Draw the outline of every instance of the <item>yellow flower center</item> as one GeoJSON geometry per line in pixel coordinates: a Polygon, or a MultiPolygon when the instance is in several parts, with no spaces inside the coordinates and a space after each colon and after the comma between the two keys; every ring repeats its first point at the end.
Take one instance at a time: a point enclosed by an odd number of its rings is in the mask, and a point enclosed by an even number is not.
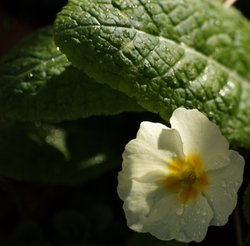
{"type": "Polygon", "coordinates": [[[173,159],[169,161],[167,166],[169,173],[164,180],[164,187],[170,192],[177,193],[179,194],[179,198],[182,203],[185,203],[197,197],[201,193],[203,192],[208,185],[208,177],[207,172],[204,171],[204,166],[202,161],[198,155],[194,154],[189,154],[185,160],[178,158],[173,159]]]}

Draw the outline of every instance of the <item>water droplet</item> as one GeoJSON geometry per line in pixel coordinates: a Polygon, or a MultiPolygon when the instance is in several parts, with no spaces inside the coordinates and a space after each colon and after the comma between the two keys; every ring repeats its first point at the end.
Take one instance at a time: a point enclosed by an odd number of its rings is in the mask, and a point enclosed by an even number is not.
{"type": "Polygon", "coordinates": [[[126,30],[124,32],[124,37],[128,38],[129,36],[130,38],[130,32],[126,30]]]}
{"type": "Polygon", "coordinates": [[[207,75],[203,75],[202,78],[202,79],[206,81],[207,79],[207,75]]]}
{"type": "Polygon", "coordinates": [[[55,62],[55,59],[53,58],[50,60],[53,62],[55,62]]]}
{"type": "Polygon", "coordinates": [[[33,76],[32,72],[31,74],[30,72],[29,77],[32,78],[33,76]]]}
{"type": "Polygon", "coordinates": [[[182,215],[184,211],[183,207],[180,207],[176,209],[175,213],[180,216],[181,215],[182,215]]]}
{"type": "Polygon", "coordinates": [[[77,38],[72,38],[72,39],[75,43],[80,44],[80,40],[77,38]]]}
{"type": "Polygon", "coordinates": [[[210,111],[208,114],[210,115],[208,116],[212,116],[210,117],[214,116],[214,112],[210,111]]]}

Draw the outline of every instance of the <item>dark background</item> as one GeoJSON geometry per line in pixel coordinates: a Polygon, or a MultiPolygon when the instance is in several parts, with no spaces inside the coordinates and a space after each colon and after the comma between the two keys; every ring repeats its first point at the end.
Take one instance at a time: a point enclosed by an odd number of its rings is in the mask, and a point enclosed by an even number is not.
{"type": "MultiPolygon", "coordinates": [[[[60,185],[10,179],[5,177],[0,178],[0,245],[165,245],[148,235],[134,233],[127,228],[122,208],[122,203],[119,199],[116,190],[119,164],[110,171],[96,178],[78,185],[60,185]]],[[[4,54],[22,38],[37,28],[52,24],[57,14],[67,0],[0,0],[0,56],[4,54]]],[[[226,246],[237,245],[237,239],[235,225],[236,220],[240,225],[244,237],[249,229],[245,223],[242,214],[240,205],[235,215],[230,216],[229,223],[223,227],[210,227],[206,238],[200,245],[222,244],[226,246]]],[[[126,122],[122,131],[127,134],[121,141],[118,152],[122,153],[124,145],[135,136],[139,123],[144,119],[155,118],[150,114],[135,114],[131,113],[116,116],[117,121],[126,122]]],[[[90,119],[59,123],[59,126],[65,129],[80,128],[86,123],[103,122],[103,117],[94,117],[90,119]]],[[[235,5],[250,19],[250,0],[239,0],[235,5]]],[[[109,120],[106,116],[105,121],[107,125],[99,123],[99,127],[106,132],[109,120]]],[[[249,157],[247,150],[240,150],[248,161],[249,157]]],[[[247,184],[244,184],[240,191],[241,196],[247,184]]],[[[245,173],[250,173],[247,168],[245,173]]]]}

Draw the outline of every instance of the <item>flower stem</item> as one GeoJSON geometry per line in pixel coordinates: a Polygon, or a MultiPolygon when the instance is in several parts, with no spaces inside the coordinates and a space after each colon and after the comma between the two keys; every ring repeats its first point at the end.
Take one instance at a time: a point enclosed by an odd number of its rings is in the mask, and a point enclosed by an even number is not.
{"type": "Polygon", "coordinates": [[[243,242],[242,231],[241,221],[239,208],[238,205],[237,205],[233,214],[234,214],[235,226],[236,235],[237,241],[237,246],[244,246],[243,242]]]}

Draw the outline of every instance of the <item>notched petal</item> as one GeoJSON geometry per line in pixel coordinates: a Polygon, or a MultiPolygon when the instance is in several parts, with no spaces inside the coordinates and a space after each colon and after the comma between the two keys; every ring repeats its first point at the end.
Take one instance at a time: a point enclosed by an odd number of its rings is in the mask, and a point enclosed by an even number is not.
{"type": "Polygon", "coordinates": [[[183,147],[183,143],[179,134],[177,130],[173,129],[163,129],[161,132],[161,133],[158,140],[158,145],[159,149],[167,150],[171,152],[177,154],[175,155],[181,158],[184,158],[183,147]]]}
{"type": "Polygon", "coordinates": [[[204,193],[208,201],[214,212],[214,216],[211,222],[211,225],[224,225],[228,220],[229,215],[232,213],[237,203],[237,192],[242,183],[243,178],[244,164],[244,159],[235,151],[230,150],[230,163],[226,167],[216,170],[209,172],[210,184],[207,189],[204,193]]]}
{"type": "Polygon", "coordinates": [[[118,177],[118,194],[124,202],[124,208],[129,228],[139,232],[148,232],[162,240],[170,240],[175,239],[182,242],[201,241],[205,238],[209,225],[225,225],[237,202],[237,192],[242,182],[244,165],[244,160],[237,152],[230,150],[227,140],[222,136],[218,127],[212,123],[201,113],[197,110],[188,110],[180,107],[173,114],[171,121],[173,129],[168,128],[159,123],[143,122],[135,139],[128,143],[124,151],[122,169],[118,177]]]}
{"type": "Polygon", "coordinates": [[[205,165],[205,169],[213,169],[220,168],[225,163],[221,162],[211,162],[210,160],[219,156],[225,158],[229,155],[229,144],[225,137],[221,134],[220,129],[203,114],[196,109],[192,109],[178,108],[174,112],[170,120],[171,126],[178,131],[183,142],[183,148],[185,155],[192,153],[199,154],[202,158],[205,165]]]}

